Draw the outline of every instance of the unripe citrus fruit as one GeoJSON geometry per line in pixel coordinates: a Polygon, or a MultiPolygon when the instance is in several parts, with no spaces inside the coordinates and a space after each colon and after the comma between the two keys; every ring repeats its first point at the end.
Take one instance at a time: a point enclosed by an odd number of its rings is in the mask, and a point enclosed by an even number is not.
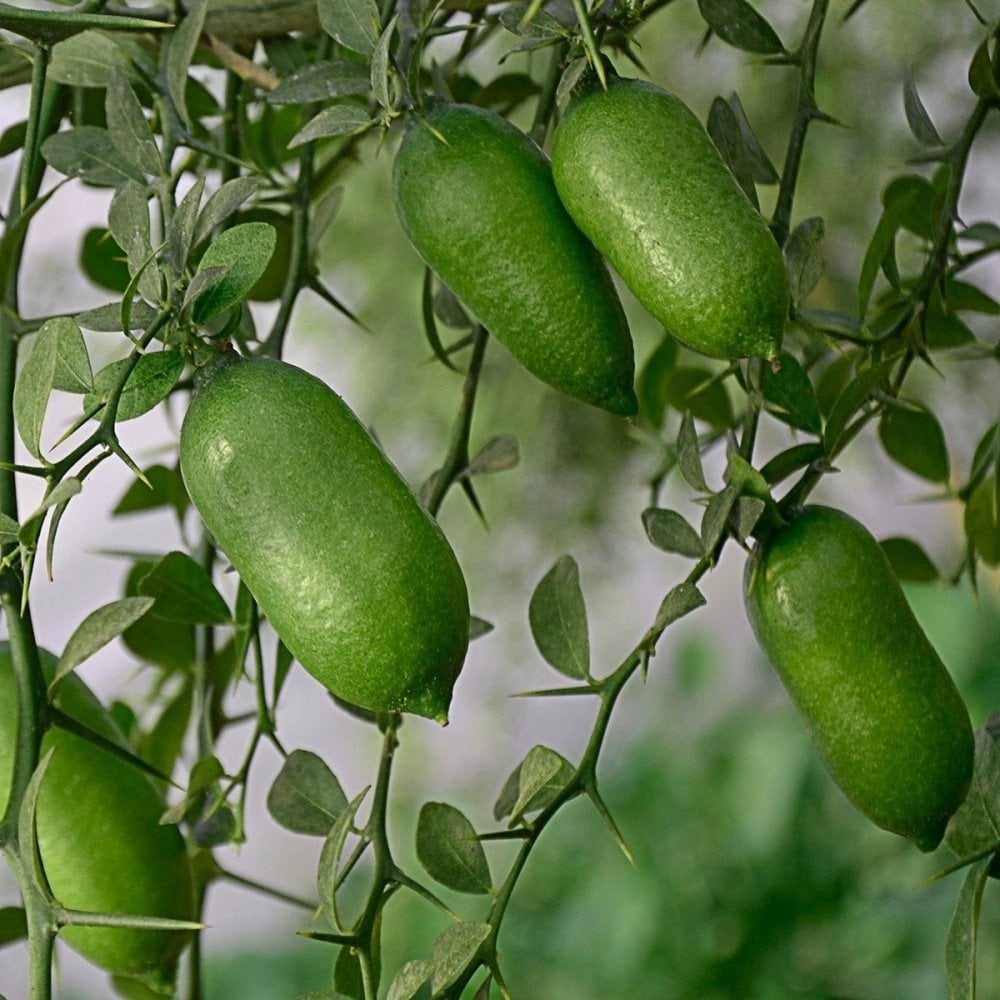
{"type": "Polygon", "coordinates": [[[568,394],[621,416],[635,415],[633,346],[623,310],[602,260],[568,217],[555,191],[547,158],[525,134],[496,114],[478,107],[432,102],[410,123],[393,165],[394,202],[405,233],[424,260],[521,364],[543,381],[568,394]]]}
{"type": "Polygon", "coordinates": [[[762,541],[746,567],[745,594],[748,616],[758,640],[794,700],[832,776],[855,806],[879,826],[909,838],[924,851],[940,844],[947,821],[966,796],[972,772],[973,736],[967,709],[948,672],[916,620],[879,544],[860,523],[842,512],[813,505],[762,541]]]}
{"type": "Polygon", "coordinates": [[[341,398],[319,379],[292,365],[269,358],[237,359],[231,355],[220,358],[194,394],[180,433],[180,467],[189,494],[205,524],[295,658],[329,690],[350,703],[376,711],[406,711],[446,721],[451,692],[467,651],[470,618],[466,584],[451,547],[437,526],[341,398]]]}
{"type": "Polygon", "coordinates": [[[571,217],[615,268],[638,299],[672,335],[695,350],[714,358],[777,357],[788,306],[787,279],[782,255],[768,229],[727,168],[698,119],[677,97],[648,82],[614,79],[606,91],[594,88],[571,104],[555,131],[552,155],[553,176],[560,196],[571,217]]]}
{"type": "MultiPolygon", "coordinates": [[[[196,920],[191,867],[182,836],[175,825],[160,825],[160,818],[167,808],[161,791],[148,776],[124,760],[74,734],[53,727],[42,740],[42,754],[54,750],[41,784],[37,805],[36,822],[40,854],[54,896],[64,906],[80,910],[196,920]]],[[[188,936],[182,932],[69,926],[59,936],[91,962],[115,974],[131,977],[169,978],[188,936]]],[[[16,734],[17,700],[10,649],[0,642],[0,813],[5,807],[10,791],[16,734]]],[[[71,674],[61,682],[55,701],[62,711],[94,732],[123,746],[124,738],[101,704],[79,678],[71,674]]],[[[57,663],[51,654],[42,653],[43,671],[51,681],[57,663]]]]}

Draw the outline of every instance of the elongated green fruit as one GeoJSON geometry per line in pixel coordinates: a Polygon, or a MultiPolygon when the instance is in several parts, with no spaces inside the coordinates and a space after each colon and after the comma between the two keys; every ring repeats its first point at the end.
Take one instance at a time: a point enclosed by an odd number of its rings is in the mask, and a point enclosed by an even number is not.
{"type": "Polygon", "coordinates": [[[675,338],[707,356],[733,359],[745,356],[774,359],[778,354],[788,307],[787,279],[782,256],[766,225],[728,170],[697,118],[677,97],[645,81],[615,79],[605,90],[595,89],[571,104],[555,131],[552,156],[553,174],[558,192],[571,217],[612,264],[641,303],[675,338]]]}
{"type": "MultiPolygon", "coordinates": [[[[40,788],[36,816],[40,855],[54,895],[65,906],[80,910],[196,920],[191,867],[182,836],[176,826],[159,824],[166,807],[163,795],[150,778],[129,763],[78,736],[53,728],[43,737],[42,754],[54,750],[40,788]]],[[[117,975],[148,978],[151,983],[168,981],[188,936],[182,932],[69,926],[59,936],[91,962],[117,975]]],[[[17,699],[9,644],[0,642],[0,814],[5,809],[11,786],[17,719],[17,699]]],[[[101,704],[79,678],[73,674],[62,681],[55,701],[62,711],[101,736],[124,746],[123,736],[101,704]]],[[[51,681],[57,660],[50,654],[42,653],[43,671],[51,681]]]]}
{"type": "Polygon", "coordinates": [[[627,321],[603,261],[569,218],[557,196],[546,157],[528,137],[498,115],[474,106],[432,103],[409,126],[395,160],[393,178],[395,206],[405,232],[423,259],[523,366],[547,384],[582,400],[624,417],[636,414],[633,349],[627,321]]]}
{"type": "Polygon", "coordinates": [[[372,710],[411,712],[445,722],[454,684],[467,652],[470,617],[466,584],[446,538],[344,402],[320,380],[294,366],[271,359],[237,359],[223,356],[195,393],[180,432],[180,467],[189,495],[205,523],[292,654],[329,690],[350,703],[372,710]]]}
{"type": "Polygon", "coordinates": [[[879,826],[911,839],[922,850],[933,850],[941,840],[948,819],[965,798],[972,772],[973,736],[968,713],[952,679],[915,618],[880,546],[862,525],[844,513],[814,505],[764,540],[746,566],[745,595],[748,617],[759,642],[793,698],[831,774],[854,805],[879,826]]]}

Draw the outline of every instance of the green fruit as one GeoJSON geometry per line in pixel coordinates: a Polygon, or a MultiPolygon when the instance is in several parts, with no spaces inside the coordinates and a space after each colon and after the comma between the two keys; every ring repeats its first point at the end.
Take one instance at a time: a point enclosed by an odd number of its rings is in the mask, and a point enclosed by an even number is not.
{"type": "MultiPolygon", "coordinates": [[[[88,911],[156,916],[187,920],[196,919],[191,865],[178,827],[159,823],[167,807],[162,792],[146,774],[105,750],[60,729],[50,729],[42,741],[42,754],[54,749],[39,792],[36,821],[41,859],[55,898],[66,907],[88,911]]],[[[161,981],[168,978],[189,935],[179,932],[112,928],[64,927],[59,937],[91,962],[115,974],[161,981]]],[[[10,792],[16,734],[17,702],[11,655],[8,643],[0,643],[0,814],[5,808],[10,792]]],[[[72,674],[61,682],[55,702],[63,712],[105,738],[124,746],[123,736],[101,704],[79,678],[72,674]]],[[[43,671],[51,681],[57,660],[43,651],[43,671]]]]}
{"type": "Polygon", "coordinates": [[[776,359],[788,309],[787,279],[782,255],[764,222],[732,176],[697,118],[678,98],[647,82],[615,79],[605,91],[596,88],[570,105],[553,137],[552,169],[557,190],[571,217],[614,267],[642,304],[675,338],[707,356],[734,359],[743,356],[776,359]]]}
{"type": "Polygon", "coordinates": [[[454,555],[443,534],[344,402],[320,380],[294,366],[271,359],[237,359],[224,355],[195,392],[180,433],[180,468],[190,496],[206,525],[292,654],[329,690],[347,702],[376,711],[408,711],[445,722],[452,689],[467,651],[470,618],[466,584],[454,555]]]}
{"type": "Polygon", "coordinates": [[[747,565],[745,595],[748,617],[759,642],[793,698],[832,776],[855,806],[879,826],[909,838],[923,850],[932,850],[940,843],[948,819],[965,798],[972,772],[973,736],[968,713],[952,679],[915,618],[880,546],[862,525],[842,512],[814,505],[764,539],[747,565]]]}
{"type": "Polygon", "coordinates": [[[472,106],[435,103],[428,105],[406,132],[394,164],[393,183],[395,206],[404,230],[419,254],[495,337],[536,377],[565,393],[621,416],[636,414],[633,349],[627,321],[604,264],[567,215],[555,191],[548,162],[536,145],[523,133],[495,113],[472,106]]]}

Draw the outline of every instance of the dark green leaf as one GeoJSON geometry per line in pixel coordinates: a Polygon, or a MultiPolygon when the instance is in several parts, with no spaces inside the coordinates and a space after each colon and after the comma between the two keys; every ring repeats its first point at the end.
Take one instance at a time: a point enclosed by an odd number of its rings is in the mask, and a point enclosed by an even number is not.
{"type": "Polygon", "coordinates": [[[266,269],[276,246],[276,232],[274,227],[266,223],[250,222],[228,229],[209,245],[199,264],[198,271],[203,272],[209,269],[223,267],[227,270],[196,297],[192,313],[193,319],[201,325],[243,300],[266,269]]]}
{"type": "Polygon", "coordinates": [[[733,419],[732,403],[724,384],[711,369],[699,367],[676,367],[668,373],[663,384],[663,393],[669,405],[680,412],[689,411],[695,419],[702,420],[720,429],[731,426],[733,419]]]}
{"type": "Polygon", "coordinates": [[[175,622],[194,624],[223,624],[233,620],[230,611],[205,570],[189,556],[182,552],[177,551],[166,554],[141,581],[138,586],[139,595],[155,597],[156,603],[153,614],[159,618],[175,622]]]}
{"type": "Polygon", "coordinates": [[[988,36],[978,47],[970,64],[968,72],[968,79],[969,85],[975,95],[984,100],[993,101],[1000,98],[1000,86],[993,68],[989,45],[990,40],[988,36]]]}
{"type": "Polygon", "coordinates": [[[154,465],[143,471],[147,482],[138,479],[134,480],[113,510],[114,516],[138,512],[143,512],[162,507],[172,507],[180,520],[190,504],[178,467],[170,468],[160,465],[154,465]]]}
{"type": "Polygon", "coordinates": [[[663,630],[675,621],[706,604],[705,598],[694,584],[683,582],[670,590],[661,603],[654,625],[655,630],[663,630]]]}
{"type": "Polygon", "coordinates": [[[970,857],[1000,841],[1000,714],[995,713],[976,731],[973,777],[967,797],[948,822],[945,839],[948,848],[960,859],[970,857]]]}
{"type": "Polygon", "coordinates": [[[737,93],[733,92],[729,99],[729,104],[735,116],[743,138],[744,147],[749,159],[753,180],[758,184],[770,185],[779,182],[779,175],[754,132],[737,93]]]}
{"type": "Polygon", "coordinates": [[[314,753],[303,750],[295,750],[287,757],[268,794],[267,807],[270,814],[281,826],[298,833],[327,837],[336,819],[347,806],[347,800],[339,781],[322,759],[314,753]]]}
{"type": "Polygon", "coordinates": [[[764,54],[779,54],[784,52],[784,47],[771,25],[745,0],[698,0],[699,10],[712,31],[724,41],[746,51],[764,54]]]}
{"type": "Polygon", "coordinates": [[[665,410],[668,403],[667,387],[669,375],[676,364],[678,353],[677,341],[671,336],[666,334],[645,363],[639,375],[637,387],[641,417],[651,427],[658,429],[662,426],[665,410]]]}
{"type": "Polygon", "coordinates": [[[823,218],[813,217],[802,221],[790,234],[784,249],[785,261],[789,279],[790,292],[793,304],[798,305],[814,290],[822,275],[824,268],[823,241],[825,234],[825,224],[823,218]]]}
{"type": "Polygon", "coordinates": [[[754,182],[754,172],[750,154],[747,150],[739,123],[730,104],[720,97],[716,97],[713,101],[707,123],[707,131],[727,166],[755,208],[759,209],[759,203],[754,182]]]}
{"type": "Polygon", "coordinates": [[[449,927],[437,937],[434,943],[432,954],[434,969],[431,982],[432,993],[436,995],[454,983],[457,978],[465,971],[474,960],[482,945],[493,932],[489,924],[463,921],[449,927]]]}
{"type": "Polygon", "coordinates": [[[935,566],[921,546],[911,538],[893,536],[882,540],[880,544],[890,563],[895,574],[900,580],[916,582],[928,582],[938,579],[939,575],[935,566]]]}
{"type": "Polygon", "coordinates": [[[678,466],[686,482],[694,489],[700,492],[709,492],[704,476],[697,434],[691,413],[687,410],[683,416],[677,439],[678,466]]]}
{"type": "Polygon", "coordinates": [[[946,287],[947,304],[950,310],[975,312],[985,315],[1000,315],[1000,302],[975,285],[953,278],[948,280],[946,287]]]}
{"type": "MultiPolygon", "coordinates": [[[[179,379],[184,367],[183,359],[178,351],[166,350],[142,355],[130,373],[120,396],[115,421],[120,422],[137,418],[152,409],[169,395],[179,379]]],[[[94,379],[94,392],[84,397],[83,407],[85,412],[101,402],[106,402],[128,364],[128,358],[107,365],[97,373],[94,379]]]]}
{"type": "Polygon", "coordinates": [[[491,891],[492,880],[486,856],[473,826],[460,810],[446,803],[428,802],[423,805],[419,814],[416,835],[416,847],[418,859],[432,878],[455,891],[474,894],[485,894],[491,891]]]}
{"type": "Polygon", "coordinates": [[[171,698],[160,713],[152,729],[141,737],[140,748],[140,756],[161,773],[168,776],[172,774],[183,748],[191,719],[194,695],[193,683],[185,682],[175,697],[171,698]]]}
{"type": "Polygon", "coordinates": [[[893,201],[884,209],[868,247],[863,263],[859,283],[859,295],[858,302],[859,314],[863,319],[867,312],[876,277],[888,255],[894,251],[896,235],[904,219],[918,199],[913,192],[893,201]]]}
{"type": "Polygon", "coordinates": [[[0,908],[0,946],[2,946],[27,937],[27,928],[25,911],[21,907],[7,906],[0,908]]]}
{"type": "Polygon", "coordinates": [[[890,358],[862,371],[844,387],[831,407],[824,432],[824,446],[828,457],[832,459],[839,451],[842,444],[842,437],[849,423],[857,412],[866,402],[872,392],[888,374],[896,360],[890,358]]]}
{"type": "Polygon", "coordinates": [[[58,132],[48,137],[41,145],[42,156],[54,170],[72,177],[77,177],[97,186],[117,186],[129,180],[142,183],[145,179],[139,170],[120,156],[107,130],[96,126],[84,125],[58,132]]]}
{"type": "Polygon", "coordinates": [[[949,475],[949,458],[943,432],[935,416],[920,405],[900,403],[889,407],[884,413],[879,423],[879,436],[885,450],[895,461],[915,474],[933,482],[947,483],[949,475]]]}
{"type": "Polygon", "coordinates": [[[573,678],[589,677],[590,659],[588,626],[586,608],[580,584],[578,566],[571,556],[565,555],[558,560],[536,587],[529,604],[529,621],[534,640],[543,658],[560,673],[573,678]]]}
{"type": "Polygon", "coordinates": [[[922,145],[930,147],[939,147],[944,145],[919,95],[913,74],[912,67],[906,71],[904,79],[904,108],[907,121],[913,135],[922,145]]]}
{"type": "Polygon", "coordinates": [[[759,522],[767,506],[764,500],[754,496],[742,496],[737,499],[734,511],[734,530],[736,538],[741,542],[745,542],[759,522]]]}
{"type": "Polygon", "coordinates": [[[763,367],[762,387],[768,410],[792,426],[818,436],[822,433],[822,423],[814,391],[809,377],[795,357],[785,351],[780,354],[781,370],[776,374],[768,364],[763,367]]]}
{"type": "Polygon", "coordinates": [[[683,516],[673,510],[657,508],[649,508],[642,513],[643,525],[648,538],[653,545],[664,551],[676,553],[697,559],[704,555],[701,538],[698,533],[686,520],[683,516]]]}
{"type": "Polygon", "coordinates": [[[364,978],[362,974],[360,956],[348,947],[341,947],[334,966],[334,985],[338,994],[350,1000],[365,1000],[364,978]]]}
{"type": "Polygon", "coordinates": [[[761,468],[761,474],[768,484],[775,485],[793,473],[802,469],[823,458],[825,453],[823,447],[820,443],[808,443],[793,446],[777,454],[761,468]]]}
{"type": "Polygon", "coordinates": [[[319,0],[318,8],[321,25],[326,32],[347,49],[369,57],[373,53],[381,32],[379,10],[374,0],[319,0]]]}
{"type": "Polygon", "coordinates": [[[20,532],[20,526],[16,520],[7,515],[0,512],[0,544],[6,544],[16,542],[20,532]]]}
{"type": "Polygon", "coordinates": [[[86,230],[81,246],[79,259],[81,271],[96,285],[112,292],[123,293],[127,289],[131,279],[124,252],[109,231],[101,226],[86,230]]]}
{"type": "Polygon", "coordinates": [[[977,942],[982,895],[988,879],[992,857],[987,857],[972,865],[966,874],[949,927],[945,945],[945,965],[949,991],[949,1000],[976,1000],[976,962],[977,942]]]}
{"type": "Polygon", "coordinates": [[[995,478],[987,477],[981,481],[971,494],[966,504],[964,516],[964,528],[966,535],[978,555],[988,566],[1000,566],[1000,505],[998,501],[995,478]]]}

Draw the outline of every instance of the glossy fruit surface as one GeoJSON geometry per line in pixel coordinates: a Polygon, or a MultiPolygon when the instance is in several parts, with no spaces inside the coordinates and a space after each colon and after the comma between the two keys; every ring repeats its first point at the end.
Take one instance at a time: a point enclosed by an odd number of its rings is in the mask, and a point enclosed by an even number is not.
{"type": "MultiPolygon", "coordinates": [[[[54,895],[66,907],[92,911],[196,919],[191,866],[178,827],[159,823],[167,807],[162,793],[150,778],[127,762],[73,734],[53,728],[43,737],[42,754],[54,749],[39,792],[36,820],[41,858],[54,895]]],[[[138,976],[163,972],[167,977],[188,936],[179,932],[108,928],[66,927],[58,936],[94,964],[118,975],[138,976]]],[[[5,808],[10,789],[16,733],[17,704],[11,655],[7,643],[0,643],[0,813],[5,808]]],[[[124,745],[123,737],[99,701],[79,678],[73,674],[62,681],[55,702],[68,715],[109,740],[124,745]]],[[[43,670],[51,680],[56,658],[43,652],[43,670]]]]}
{"type": "Polygon", "coordinates": [[[571,103],[553,135],[552,170],[558,192],[571,217],[615,268],[638,299],[670,333],[696,351],[716,358],[776,357],[788,309],[787,279],[782,255],[762,218],[743,193],[695,115],[675,96],[648,82],[621,79],[610,82],[608,90],[595,89],[571,103]]]}
{"type": "Polygon", "coordinates": [[[627,322],[603,261],[569,218],[555,191],[547,158],[526,135],[496,114],[476,107],[434,102],[409,124],[393,166],[394,203],[404,230],[419,254],[495,337],[534,375],[563,392],[619,415],[632,416],[636,411],[633,350],[627,322]]]}
{"type": "Polygon", "coordinates": [[[845,513],[814,505],[764,540],[748,563],[745,584],[746,607],[753,630],[795,702],[834,779],[857,808],[879,826],[909,838],[925,851],[939,844],[948,819],[965,798],[972,772],[973,736],[968,713],[952,679],[915,618],[880,546],[863,526],[845,513]]]}
{"type": "Polygon", "coordinates": [[[180,434],[180,467],[190,497],[211,532],[290,651],[329,690],[350,703],[376,711],[406,711],[445,721],[452,690],[466,653],[470,619],[466,584],[453,552],[437,526],[341,398],[319,379],[289,364],[271,359],[231,359],[226,355],[195,392],[180,434]]]}

